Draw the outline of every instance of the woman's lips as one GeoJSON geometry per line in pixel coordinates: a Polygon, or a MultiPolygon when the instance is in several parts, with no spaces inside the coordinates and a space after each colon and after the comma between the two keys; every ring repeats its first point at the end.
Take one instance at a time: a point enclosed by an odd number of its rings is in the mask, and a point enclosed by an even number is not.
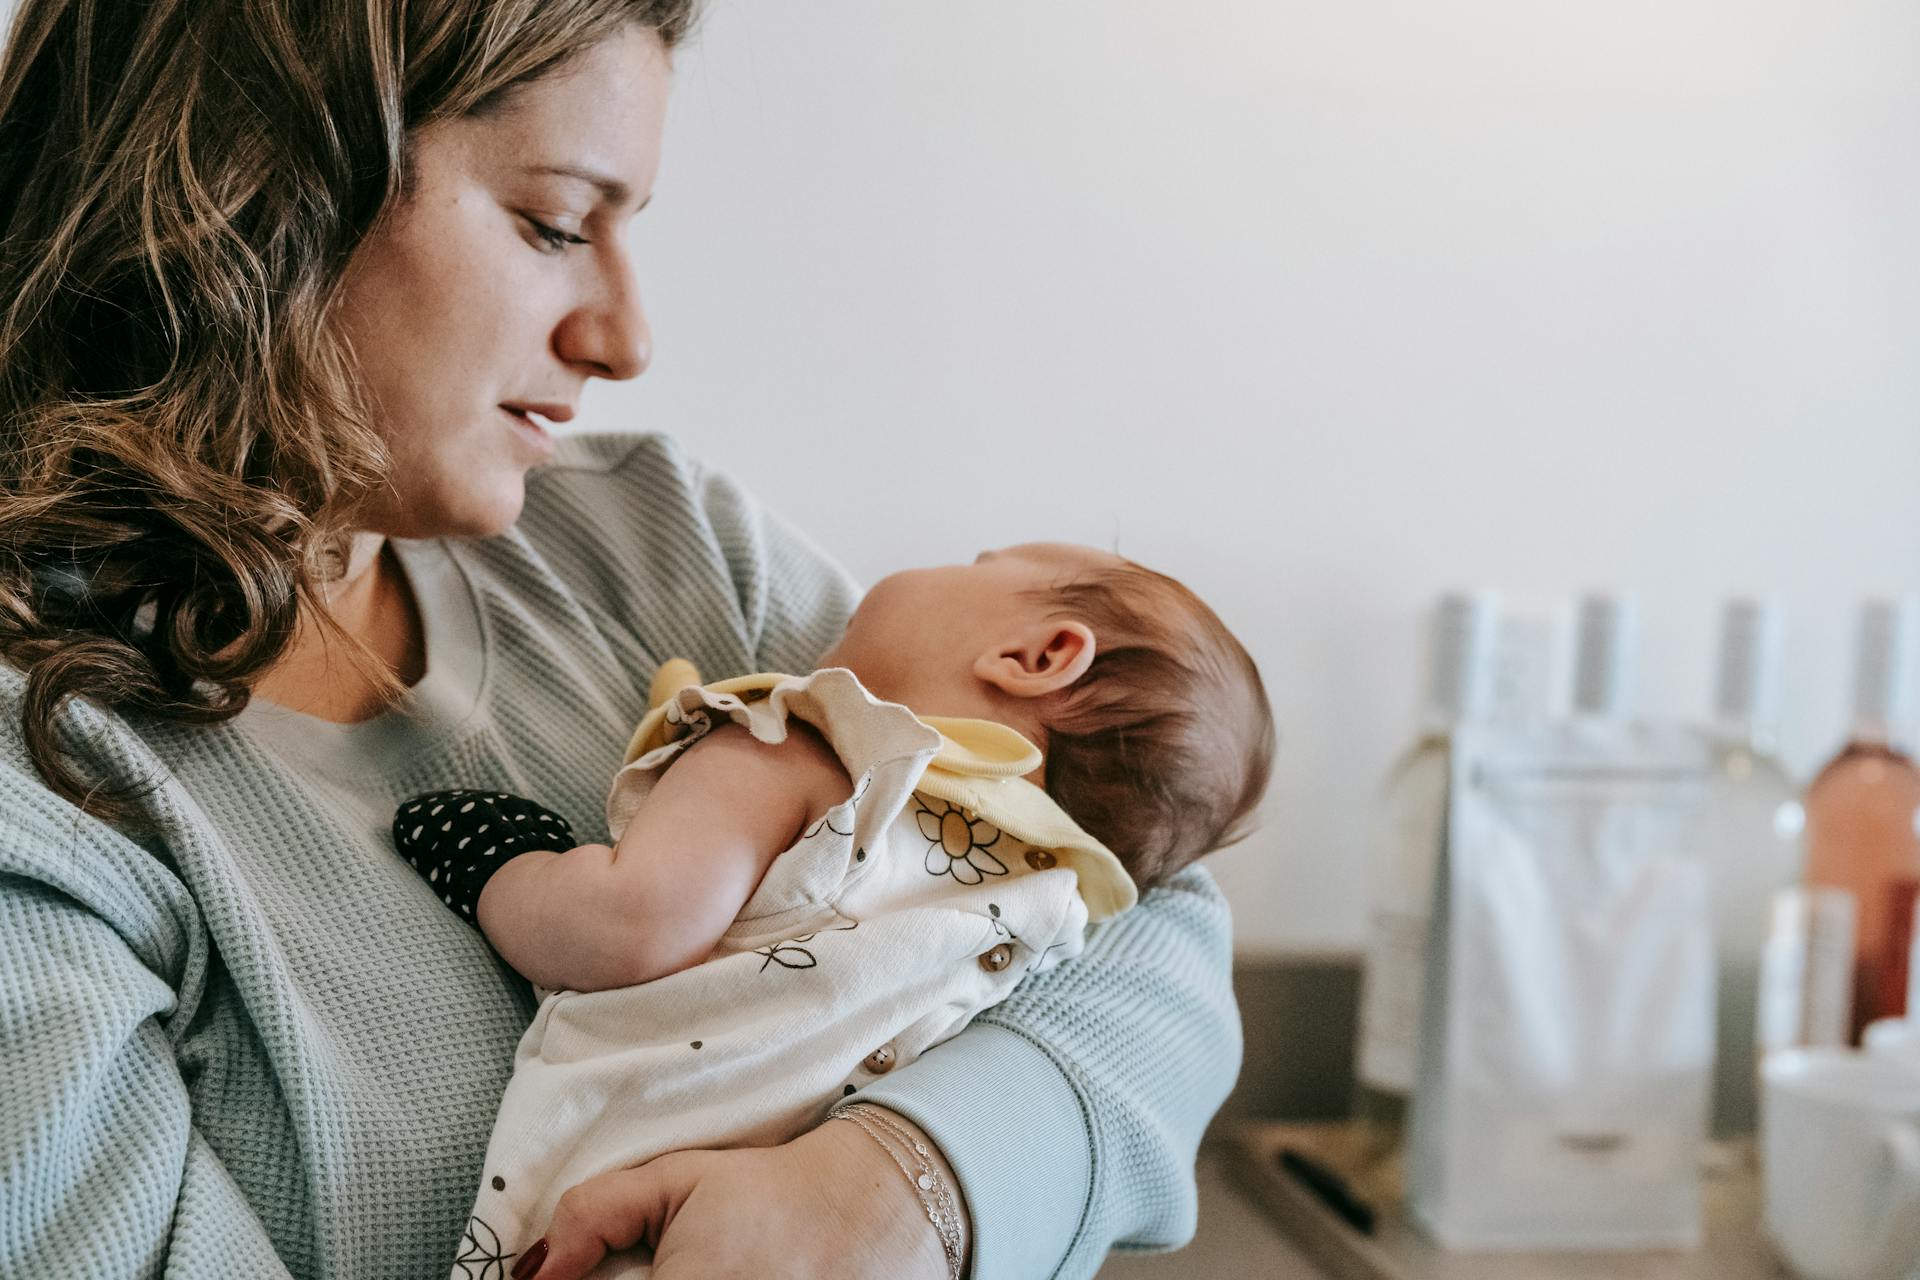
{"type": "Polygon", "coordinates": [[[543,455],[550,455],[554,446],[553,439],[542,420],[525,410],[503,405],[500,409],[520,435],[531,444],[543,455]]]}

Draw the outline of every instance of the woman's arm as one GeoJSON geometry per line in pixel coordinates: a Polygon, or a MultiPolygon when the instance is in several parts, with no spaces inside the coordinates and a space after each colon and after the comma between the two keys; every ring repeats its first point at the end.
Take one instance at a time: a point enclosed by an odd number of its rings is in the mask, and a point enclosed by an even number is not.
{"type": "MultiPolygon", "coordinates": [[[[971,1209],[970,1274],[977,1280],[1091,1276],[1110,1247],[1166,1248],[1186,1241],[1194,1226],[1193,1156],[1202,1130],[1237,1073],[1240,1040],[1226,979],[1225,907],[1206,874],[1191,869],[1097,932],[1086,954],[1022,985],[1013,998],[925,1056],[860,1091],[861,1101],[890,1107],[947,1157],[940,1176],[955,1176],[971,1209]]],[[[591,1179],[564,1195],[547,1229],[538,1280],[578,1280],[608,1251],[645,1243],[658,1249],[656,1279],[744,1280],[771,1274],[844,1280],[935,1280],[946,1273],[937,1233],[893,1158],[850,1123],[827,1123],[779,1147],[680,1152],[591,1179]]]]}
{"type": "Polygon", "coordinates": [[[204,1278],[289,1276],[264,1228],[194,1124],[190,1101],[170,1041],[176,993],[135,954],[121,934],[68,895],[34,880],[7,873],[9,860],[0,855],[0,1082],[0,1168],[6,1172],[0,1199],[0,1275],[204,1278]]]}
{"type": "Polygon", "coordinates": [[[652,1280],[762,1280],[773,1275],[793,1280],[944,1280],[950,1274],[939,1235],[893,1157],[852,1122],[825,1123],[779,1146],[675,1151],[633,1168],[611,1170],[578,1184],[561,1197],[541,1239],[523,1253],[518,1280],[582,1280],[608,1252],[643,1246],[653,1252],[652,1280]]]}
{"type": "Polygon", "coordinates": [[[1231,989],[1230,920],[1224,899],[1205,870],[1191,867],[1116,920],[1094,928],[1084,954],[1023,983],[1005,1003],[986,1012],[957,1037],[863,1090],[863,1096],[916,1122],[942,1148],[966,1192],[973,1230],[973,1275],[984,1280],[1091,1276],[1110,1247],[1171,1248],[1190,1240],[1195,1224],[1194,1160],[1201,1134],[1237,1078],[1241,1053],[1240,1027],[1231,989]]]}

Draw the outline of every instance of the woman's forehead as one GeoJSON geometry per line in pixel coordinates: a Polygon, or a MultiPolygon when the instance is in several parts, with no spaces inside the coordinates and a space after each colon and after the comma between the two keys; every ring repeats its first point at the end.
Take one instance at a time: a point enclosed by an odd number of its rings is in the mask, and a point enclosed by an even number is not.
{"type": "Polygon", "coordinates": [[[657,168],[671,74],[667,52],[656,33],[634,25],[588,49],[545,76],[515,87],[494,109],[460,122],[481,159],[505,173],[580,182],[583,192],[616,204],[639,205],[651,190],[657,168]]]}

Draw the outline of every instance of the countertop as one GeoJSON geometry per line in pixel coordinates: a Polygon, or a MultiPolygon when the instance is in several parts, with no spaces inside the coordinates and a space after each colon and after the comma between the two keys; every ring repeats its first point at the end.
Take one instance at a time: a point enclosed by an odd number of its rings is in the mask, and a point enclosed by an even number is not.
{"type": "Polygon", "coordinates": [[[1242,1194],[1226,1172],[1221,1152],[1204,1149],[1198,1164],[1199,1218],[1196,1238],[1187,1248],[1168,1254],[1111,1255],[1096,1280],[1235,1280],[1258,1277],[1264,1280],[1327,1280],[1324,1274],[1293,1246],[1269,1217],[1242,1194]]]}

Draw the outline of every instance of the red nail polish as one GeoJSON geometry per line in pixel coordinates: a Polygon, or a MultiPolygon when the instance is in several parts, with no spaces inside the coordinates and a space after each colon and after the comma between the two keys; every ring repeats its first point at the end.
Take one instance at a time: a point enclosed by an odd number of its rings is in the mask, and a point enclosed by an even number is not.
{"type": "Polygon", "coordinates": [[[541,1238],[526,1250],[514,1265],[510,1273],[511,1280],[530,1280],[540,1269],[548,1255],[549,1247],[545,1239],[541,1238]]]}

